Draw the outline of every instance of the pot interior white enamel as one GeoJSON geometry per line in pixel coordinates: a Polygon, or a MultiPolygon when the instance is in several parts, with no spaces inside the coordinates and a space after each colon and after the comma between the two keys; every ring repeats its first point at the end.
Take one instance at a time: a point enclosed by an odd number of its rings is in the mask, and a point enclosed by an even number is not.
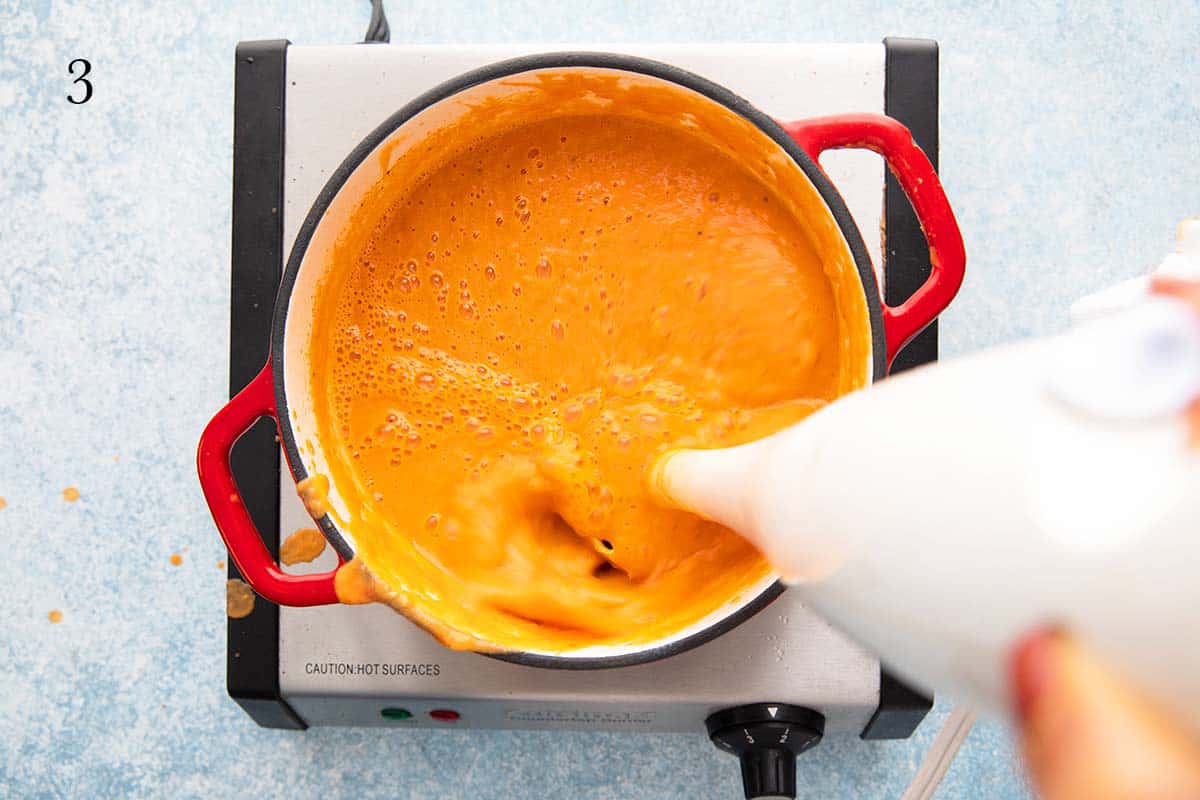
{"type": "MultiPolygon", "coordinates": [[[[373,224],[363,219],[364,199],[398,195],[415,177],[445,156],[445,149],[490,133],[476,125],[465,131],[462,119],[479,120],[478,108],[491,108],[490,124],[496,132],[533,115],[605,114],[612,101],[608,93],[647,91],[648,101],[635,112],[658,124],[679,127],[725,151],[735,146],[746,162],[794,208],[828,273],[855,276],[862,295],[851,313],[862,315],[862,330],[870,330],[871,342],[857,368],[861,384],[884,374],[884,348],[879,301],[873,273],[860,238],[840,198],[817,167],[773,121],[724,89],[673,67],[619,56],[577,54],[539,57],[494,65],[438,88],[391,117],[356,149],[331,179],[304,223],[291,254],[276,309],[272,354],[280,428],[291,469],[298,482],[312,475],[329,475],[327,453],[316,433],[310,349],[315,303],[331,272],[340,268],[334,253],[340,238],[352,227],[373,224]],[[542,85],[563,74],[583,72],[596,78],[593,90],[551,107],[539,99],[542,85]],[[721,114],[696,114],[699,107],[721,110],[721,114]]],[[[564,667],[612,666],[650,660],[693,646],[746,619],[782,590],[773,576],[766,576],[710,615],[662,639],[634,644],[595,646],[566,651],[531,651],[502,655],[523,663],[564,667]]],[[[353,531],[339,527],[332,518],[348,519],[350,511],[338,486],[330,485],[327,501],[333,512],[318,522],[341,556],[348,558],[356,551],[353,531]]]]}

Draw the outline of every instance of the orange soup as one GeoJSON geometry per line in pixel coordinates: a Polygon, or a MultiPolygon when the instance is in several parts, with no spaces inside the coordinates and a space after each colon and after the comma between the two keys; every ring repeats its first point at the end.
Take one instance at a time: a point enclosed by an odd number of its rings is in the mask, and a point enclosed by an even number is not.
{"type": "Polygon", "coordinates": [[[795,422],[862,381],[866,352],[846,344],[857,334],[839,312],[838,289],[789,206],[740,161],[679,129],[614,113],[541,119],[465,143],[391,202],[380,223],[319,296],[311,358],[318,435],[349,514],[341,523],[353,534],[358,556],[338,574],[339,598],[351,602],[381,599],[420,622],[453,648],[552,651],[653,641],[701,620],[763,582],[770,569],[755,548],[717,524],[655,504],[646,471],[666,449],[740,444],[795,422]]]}

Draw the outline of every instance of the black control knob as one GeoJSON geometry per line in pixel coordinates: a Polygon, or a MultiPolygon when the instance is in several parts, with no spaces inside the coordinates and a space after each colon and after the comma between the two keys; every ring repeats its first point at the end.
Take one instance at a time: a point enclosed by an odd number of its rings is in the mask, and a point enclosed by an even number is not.
{"type": "Polygon", "coordinates": [[[807,708],[779,703],[762,703],[735,707],[716,712],[705,721],[711,739],[718,748],[740,757],[744,789],[747,800],[796,797],[795,756],[816,745],[824,735],[824,715],[807,708]]]}

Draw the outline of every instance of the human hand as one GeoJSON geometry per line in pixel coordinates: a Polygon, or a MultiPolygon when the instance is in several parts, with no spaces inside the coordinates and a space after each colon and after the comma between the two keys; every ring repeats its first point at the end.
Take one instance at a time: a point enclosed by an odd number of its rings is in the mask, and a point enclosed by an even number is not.
{"type": "Polygon", "coordinates": [[[1046,800],[1200,800],[1200,734],[1178,722],[1092,658],[1075,639],[1054,631],[1041,631],[1025,639],[1014,652],[1012,671],[1024,758],[1038,793],[1046,800]]]}

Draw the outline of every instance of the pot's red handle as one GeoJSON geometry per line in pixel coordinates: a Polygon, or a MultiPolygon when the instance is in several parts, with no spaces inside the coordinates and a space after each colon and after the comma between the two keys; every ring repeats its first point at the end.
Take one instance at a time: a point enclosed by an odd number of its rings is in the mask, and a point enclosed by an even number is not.
{"type": "Polygon", "coordinates": [[[338,603],[334,587],[335,571],[317,574],[293,575],[283,572],[267,549],[242,500],[231,471],[230,454],[235,442],[261,417],[276,417],[272,370],[269,362],[253,380],[213,417],[201,436],[197,456],[197,464],[200,483],[214,520],[236,566],[250,586],[261,596],[280,605],[306,606],[338,603]]]}
{"type": "Polygon", "coordinates": [[[930,251],[931,272],[927,280],[904,303],[894,307],[883,304],[882,311],[887,343],[887,360],[889,367],[896,354],[942,312],[955,296],[963,280],[966,256],[962,237],[948,199],[928,158],[915,143],[909,130],[899,122],[887,116],[871,114],[847,114],[805,120],[784,124],[785,130],[815,161],[826,149],[865,148],[882,155],[907,196],[922,228],[930,251]]]}

